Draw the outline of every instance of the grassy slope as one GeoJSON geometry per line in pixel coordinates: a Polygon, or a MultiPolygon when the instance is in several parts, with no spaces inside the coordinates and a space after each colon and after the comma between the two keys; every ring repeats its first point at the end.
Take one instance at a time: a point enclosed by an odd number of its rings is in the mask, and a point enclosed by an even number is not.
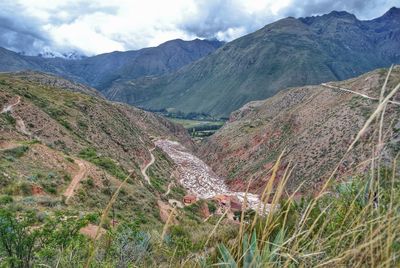
{"type": "MultiPolygon", "coordinates": [[[[13,149],[0,151],[1,156],[0,166],[2,173],[2,194],[14,196],[15,204],[24,207],[28,204],[33,207],[65,209],[61,195],[79,169],[74,159],[85,159],[90,171],[79,185],[77,193],[72,199],[72,208],[84,211],[101,211],[119,183],[118,179],[122,179],[127,175],[129,170],[136,170],[136,177],[131,179],[120,196],[116,205],[119,216],[126,219],[140,214],[144,221],[159,222],[158,211],[154,209],[157,191],[166,191],[166,186],[156,189],[143,185],[139,168],[151,158],[148,151],[152,146],[152,137],[167,137],[191,143],[184,130],[155,115],[130,107],[118,104],[113,104],[103,99],[50,86],[46,83],[48,75],[26,74],[2,74],[0,78],[0,99],[2,106],[20,95],[21,103],[14,107],[14,112],[0,115],[1,127],[1,144],[12,144],[13,149]],[[27,129],[32,135],[27,136],[17,130],[15,120],[18,116],[24,121],[27,129]],[[14,157],[14,150],[27,150],[14,157]],[[41,192],[35,195],[35,190],[41,192]]],[[[169,181],[173,166],[171,162],[163,160],[152,171],[154,176],[165,177],[169,181]]],[[[159,159],[165,158],[162,154],[158,154],[159,159]]]]}

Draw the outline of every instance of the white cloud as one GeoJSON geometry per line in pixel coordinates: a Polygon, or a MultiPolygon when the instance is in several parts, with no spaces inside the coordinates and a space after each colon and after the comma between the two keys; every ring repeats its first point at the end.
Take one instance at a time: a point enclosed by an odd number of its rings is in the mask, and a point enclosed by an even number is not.
{"type": "Polygon", "coordinates": [[[80,51],[90,55],[117,50],[137,49],[149,46],[154,46],[171,39],[217,38],[222,40],[229,41],[260,28],[266,24],[285,16],[304,16],[324,13],[336,9],[345,9],[354,13],[361,18],[372,18],[380,15],[399,0],[340,0],[332,2],[331,0],[190,0],[117,0],[110,1],[98,0],[5,0],[0,3],[0,45],[17,50],[24,50],[33,54],[44,48],[62,52],[74,50],[80,51]]]}

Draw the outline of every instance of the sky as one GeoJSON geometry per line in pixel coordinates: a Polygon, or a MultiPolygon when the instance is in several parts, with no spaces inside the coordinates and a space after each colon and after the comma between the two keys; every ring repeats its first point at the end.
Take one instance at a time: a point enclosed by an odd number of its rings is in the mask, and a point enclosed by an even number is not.
{"type": "Polygon", "coordinates": [[[46,52],[63,53],[69,53],[74,52],[88,56],[107,52],[133,50],[151,46],[156,46],[166,41],[179,38],[185,40],[191,40],[197,38],[230,41],[260,28],[269,23],[288,16],[301,17],[317,15],[328,13],[333,10],[339,11],[344,10],[354,14],[360,19],[366,20],[380,16],[393,6],[399,6],[399,0],[216,0],[55,0],[0,0],[0,46],[15,51],[33,55],[46,52]]]}

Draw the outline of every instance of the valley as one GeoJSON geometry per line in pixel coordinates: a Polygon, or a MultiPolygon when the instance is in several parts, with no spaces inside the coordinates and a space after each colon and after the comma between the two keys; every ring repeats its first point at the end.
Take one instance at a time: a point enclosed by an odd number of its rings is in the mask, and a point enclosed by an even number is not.
{"type": "Polygon", "coordinates": [[[45,267],[119,268],[136,267],[254,268],[269,267],[400,267],[400,8],[388,7],[389,3],[351,1],[332,4],[334,8],[346,6],[351,12],[333,10],[323,14],[329,4],[322,1],[288,2],[261,7],[262,1],[199,1],[174,1],[163,4],[127,2],[94,3],[29,3],[29,8],[21,2],[0,4],[0,47],[0,75],[0,267],[22,268],[45,267]],[[85,46],[90,56],[80,56],[77,50],[85,46]],[[172,10],[183,6],[183,15],[172,10]],[[178,36],[193,40],[172,39],[178,36]],[[107,52],[96,55],[94,51],[107,52]]]}

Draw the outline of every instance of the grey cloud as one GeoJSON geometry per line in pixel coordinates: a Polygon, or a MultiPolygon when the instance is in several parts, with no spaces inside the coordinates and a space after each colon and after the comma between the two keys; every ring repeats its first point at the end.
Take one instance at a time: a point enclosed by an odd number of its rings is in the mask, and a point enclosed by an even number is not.
{"type": "Polygon", "coordinates": [[[259,13],[256,16],[246,13],[238,2],[227,0],[218,0],[214,1],[201,1],[197,2],[197,6],[200,11],[195,18],[189,18],[180,25],[180,28],[189,33],[200,37],[209,38],[216,37],[218,32],[225,32],[232,28],[243,27],[248,32],[256,30],[277,19],[290,16],[295,17],[301,17],[325,14],[334,10],[341,11],[346,11],[354,14],[360,19],[369,19],[377,17],[381,15],[391,7],[399,4],[397,0],[327,0],[294,0],[292,4],[288,7],[283,9],[275,16],[259,13]]]}
{"type": "Polygon", "coordinates": [[[35,54],[39,52],[42,46],[52,43],[47,34],[41,30],[40,22],[34,18],[26,15],[24,15],[24,10],[18,5],[13,5],[2,3],[0,6],[0,46],[19,52],[23,51],[35,54]]]}
{"type": "MultiPolygon", "coordinates": [[[[36,55],[47,50],[55,50],[60,53],[69,52],[68,50],[76,50],[76,48],[62,48],[56,47],[53,41],[46,31],[43,28],[43,22],[36,18],[29,15],[23,7],[17,3],[13,2],[4,2],[0,4],[0,46],[14,51],[21,52],[31,55],[36,55]]],[[[98,12],[113,15],[117,15],[118,7],[110,6],[100,6],[88,1],[75,1],[72,3],[67,3],[59,7],[58,6],[58,11],[62,11],[69,15],[66,17],[60,18],[57,12],[51,13],[47,22],[51,25],[59,25],[72,23],[81,16],[98,12]]]]}
{"type": "Polygon", "coordinates": [[[196,17],[189,17],[180,26],[182,30],[200,37],[207,38],[215,37],[215,34],[219,32],[224,32],[232,28],[242,27],[245,26],[246,28],[252,23],[251,19],[242,10],[239,4],[236,2],[228,0],[217,0],[208,2],[204,1],[196,2],[199,12],[196,17]]]}
{"type": "Polygon", "coordinates": [[[298,0],[294,0],[293,7],[285,9],[282,13],[283,16],[303,17],[308,16],[325,14],[330,12],[334,10],[339,11],[346,11],[354,14],[360,19],[371,19],[377,17],[381,15],[391,7],[396,5],[398,0],[382,0],[378,1],[374,0],[338,0],[334,1],[330,0],[312,0],[308,1],[298,0]]]}
{"type": "MultiPolygon", "coordinates": [[[[333,10],[345,10],[356,15],[359,19],[368,19],[380,16],[392,6],[399,5],[398,0],[294,0],[290,6],[281,10],[279,14],[273,15],[261,11],[251,15],[245,11],[240,1],[230,0],[197,0],[193,2],[197,7],[197,14],[185,17],[176,27],[191,36],[196,36],[202,38],[214,38],[220,35],[230,37],[224,34],[233,29],[243,29],[244,33],[252,32],[277,19],[288,16],[301,17],[328,13],[333,10]]],[[[44,22],[28,13],[21,5],[12,1],[0,1],[0,46],[16,51],[23,51],[29,54],[37,54],[47,49],[59,52],[69,52],[77,49],[70,47],[58,47],[43,27],[44,22]]],[[[89,0],[81,0],[79,1],[71,1],[50,11],[45,23],[54,26],[69,24],[88,14],[103,13],[118,17],[119,7],[111,2],[106,5],[99,5],[89,0]],[[60,12],[64,12],[68,16],[60,16],[60,12]]],[[[145,40],[149,39],[149,32],[143,32],[127,38],[124,34],[115,33],[111,38],[115,41],[122,44],[126,47],[132,47],[138,39],[145,40]]]]}

